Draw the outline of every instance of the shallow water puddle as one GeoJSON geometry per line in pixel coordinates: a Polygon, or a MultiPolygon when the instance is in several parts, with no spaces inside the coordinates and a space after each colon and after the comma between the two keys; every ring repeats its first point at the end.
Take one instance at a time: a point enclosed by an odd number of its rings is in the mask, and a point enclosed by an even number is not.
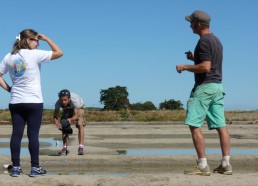
{"type": "MultiPolygon", "coordinates": [[[[144,149],[146,150],[137,149],[131,150],[131,149],[129,150],[118,150],[117,152],[121,155],[195,155],[196,153],[195,149],[144,149]]],[[[231,154],[248,155],[257,155],[258,153],[258,149],[231,149],[231,154]]],[[[221,154],[221,150],[219,149],[206,149],[206,153],[209,154],[221,154]]]]}
{"type": "MultiPolygon", "coordinates": [[[[61,143],[63,142],[54,139],[52,138],[39,138],[39,142],[42,142],[49,143],[50,146],[46,147],[41,147],[45,149],[46,148],[50,148],[57,147],[63,144],[61,143]]],[[[0,154],[4,155],[8,155],[12,154],[10,152],[9,141],[10,143],[10,138],[0,138],[0,142],[8,143],[8,147],[4,146],[6,147],[0,147],[0,154]]],[[[26,147],[22,147],[21,150],[21,151],[20,155],[23,156],[27,156],[29,155],[29,151],[27,145],[26,147]]],[[[27,138],[23,138],[22,140],[22,144],[24,142],[28,142],[28,139],[27,138]]]]}

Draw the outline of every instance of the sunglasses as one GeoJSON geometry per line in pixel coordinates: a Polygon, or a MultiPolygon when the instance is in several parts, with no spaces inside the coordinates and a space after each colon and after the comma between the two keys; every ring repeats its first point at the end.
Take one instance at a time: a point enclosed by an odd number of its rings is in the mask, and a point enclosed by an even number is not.
{"type": "Polygon", "coordinates": [[[59,97],[66,96],[70,97],[70,93],[65,91],[61,91],[59,94],[59,97]]]}
{"type": "Polygon", "coordinates": [[[33,38],[29,38],[29,39],[38,43],[40,41],[37,39],[33,38]]]}

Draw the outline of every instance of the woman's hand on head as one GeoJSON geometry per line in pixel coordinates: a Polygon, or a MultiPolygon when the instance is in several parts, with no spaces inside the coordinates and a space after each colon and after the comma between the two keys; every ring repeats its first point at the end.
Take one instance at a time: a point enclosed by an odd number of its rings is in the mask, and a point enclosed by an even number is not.
{"type": "Polygon", "coordinates": [[[59,45],[57,45],[49,38],[43,34],[38,34],[38,39],[41,40],[46,41],[49,45],[51,48],[53,52],[52,55],[51,60],[56,59],[62,56],[63,54],[62,50],[57,46],[59,45]]]}
{"type": "Polygon", "coordinates": [[[45,41],[49,38],[43,34],[38,34],[38,39],[41,40],[45,41]]]}

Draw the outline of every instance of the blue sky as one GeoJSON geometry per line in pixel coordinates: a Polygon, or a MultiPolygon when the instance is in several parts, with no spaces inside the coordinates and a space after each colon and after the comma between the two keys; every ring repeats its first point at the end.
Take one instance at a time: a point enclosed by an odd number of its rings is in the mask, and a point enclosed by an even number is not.
{"type": "MultiPolygon", "coordinates": [[[[257,22],[258,14],[258,0],[223,1],[219,0],[197,0],[193,1],[185,0],[78,0],[74,1],[48,0],[1,0],[0,5],[1,28],[0,33],[0,56],[1,60],[11,49],[16,37],[20,31],[26,28],[31,28],[46,35],[56,42],[63,50],[64,56],[48,64],[42,65],[42,89],[45,108],[53,108],[59,90],[66,88],[81,95],[85,102],[87,107],[103,107],[99,102],[100,90],[119,85],[127,87],[130,103],[151,101],[157,106],[166,99],[180,100],[185,106],[194,83],[193,74],[188,72],[177,74],[175,67],[178,63],[191,64],[185,57],[184,51],[193,50],[199,38],[198,35],[193,34],[189,24],[184,17],[197,9],[206,11],[211,17],[211,31],[219,37],[224,47],[223,84],[226,92],[225,105],[225,110],[256,110],[258,106],[258,87],[256,83],[258,64],[258,26],[257,22]]],[[[0,90],[0,108],[8,108],[9,94],[3,90],[0,90]]],[[[50,49],[42,40],[38,49],[50,49]]],[[[12,83],[7,73],[4,77],[8,83],[12,83]]]]}

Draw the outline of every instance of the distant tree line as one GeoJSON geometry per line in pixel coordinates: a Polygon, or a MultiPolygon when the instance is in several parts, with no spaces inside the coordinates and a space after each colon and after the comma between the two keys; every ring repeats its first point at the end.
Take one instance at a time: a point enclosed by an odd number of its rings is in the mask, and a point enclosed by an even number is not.
{"type": "Polygon", "coordinates": [[[165,110],[183,110],[183,104],[178,99],[177,101],[173,99],[167,100],[164,101],[159,104],[159,108],[156,107],[151,101],[147,101],[143,103],[139,102],[130,104],[130,103],[128,98],[129,94],[127,91],[127,87],[119,86],[115,86],[117,87],[111,87],[107,89],[102,89],[100,92],[100,103],[104,105],[104,106],[103,110],[137,110],[141,111],[154,110],[160,109],[165,110]]]}

